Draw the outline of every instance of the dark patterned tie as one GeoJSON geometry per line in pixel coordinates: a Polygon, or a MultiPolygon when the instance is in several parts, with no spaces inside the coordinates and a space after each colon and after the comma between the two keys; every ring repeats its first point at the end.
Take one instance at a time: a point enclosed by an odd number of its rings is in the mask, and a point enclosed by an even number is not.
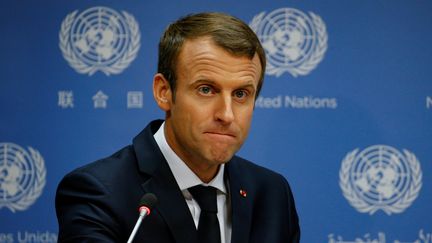
{"type": "Polygon", "coordinates": [[[209,186],[208,187],[199,185],[188,189],[193,197],[198,203],[201,209],[201,211],[198,226],[198,238],[200,243],[221,243],[220,235],[220,231],[219,224],[217,216],[217,209],[216,188],[209,186]]]}

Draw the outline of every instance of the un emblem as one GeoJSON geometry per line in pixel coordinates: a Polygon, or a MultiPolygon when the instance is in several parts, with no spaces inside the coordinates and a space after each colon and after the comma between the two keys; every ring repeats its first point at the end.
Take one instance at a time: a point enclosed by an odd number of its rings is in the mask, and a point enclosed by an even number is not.
{"type": "Polygon", "coordinates": [[[360,212],[372,214],[379,210],[383,210],[388,215],[395,213],[402,213],[417,197],[422,186],[422,173],[419,162],[414,154],[405,149],[402,153],[392,147],[384,145],[374,145],[360,152],[356,149],[348,153],[343,160],[339,174],[340,179],[339,183],[342,190],[343,194],[350,204],[360,212]]]}
{"type": "Polygon", "coordinates": [[[310,12],[310,17],[297,9],[289,8],[279,8],[266,15],[265,11],[255,16],[249,26],[255,31],[263,45],[266,52],[268,62],[267,63],[266,74],[278,77],[285,72],[289,72],[293,76],[306,75],[318,65],[322,60],[327,49],[327,36],[326,27],[322,19],[314,13],[310,12]]]}
{"type": "Polygon", "coordinates": [[[13,212],[17,210],[21,211],[25,210],[37,200],[41,194],[46,183],[46,172],[44,160],[38,151],[30,147],[28,148],[28,152],[16,144],[10,143],[0,143],[0,208],[5,207],[9,209],[13,212]]]}
{"type": "Polygon", "coordinates": [[[133,16],[124,11],[120,14],[114,10],[106,7],[94,7],[86,10],[78,15],[78,10],[68,14],[62,23],[59,35],[59,46],[66,61],[79,73],[91,75],[98,71],[105,73],[108,77],[111,74],[120,74],[135,59],[140,48],[140,33],[138,24],[133,16]]]}

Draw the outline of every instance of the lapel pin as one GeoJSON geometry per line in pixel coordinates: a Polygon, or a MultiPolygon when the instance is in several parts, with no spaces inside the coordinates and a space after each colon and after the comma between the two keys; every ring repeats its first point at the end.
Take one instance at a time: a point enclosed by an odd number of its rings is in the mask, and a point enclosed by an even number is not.
{"type": "Polygon", "coordinates": [[[247,193],[246,190],[240,189],[240,191],[239,191],[241,196],[245,198],[247,197],[247,193]]]}

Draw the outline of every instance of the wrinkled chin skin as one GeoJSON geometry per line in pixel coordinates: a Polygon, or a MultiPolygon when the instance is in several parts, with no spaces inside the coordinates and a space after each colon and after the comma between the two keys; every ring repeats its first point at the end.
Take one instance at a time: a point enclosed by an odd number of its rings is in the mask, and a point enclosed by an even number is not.
{"type": "Polygon", "coordinates": [[[244,139],[238,140],[238,137],[235,138],[231,137],[219,139],[223,141],[216,141],[216,139],[212,139],[210,135],[210,142],[207,149],[208,149],[208,153],[209,157],[208,159],[210,164],[222,164],[227,162],[232,159],[232,158],[235,154],[241,147],[243,143],[244,139]]]}

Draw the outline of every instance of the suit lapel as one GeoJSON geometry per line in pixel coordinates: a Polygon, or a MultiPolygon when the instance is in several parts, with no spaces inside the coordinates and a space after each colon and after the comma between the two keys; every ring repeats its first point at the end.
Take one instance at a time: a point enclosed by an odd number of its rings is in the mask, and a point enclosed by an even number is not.
{"type": "Polygon", "coordinates": [[[231,242],[240,243],[245,243],[249,242],[250,231],[251,227],[252,217],[252,207],[253,193],[248,186],[242,179],[241,170],[236,162],[234,157],[231,161],[227,163],[226,170],[229,182],[230,193],[232,213],[232,231],[231,242]]]}
{"type": "Polygon", "coordinates": [[[186,202],[172,175],[167,176],[166,170],[165,172],[160,171],[143,184],[144,191],[154,193],[157,197],[159,201],[155,208],[161,215],[171,231],[174,237],[176,242],[197,242],[195,225],[186,202]]]}
{"type": "Polygon", "coordinates": [[[153,135],[160,126],[160,122],[152,122],[143,132],[134,139],[134,146],[136,153],[138,162],[139,170],[143,173],[151,176],[142,185],[144,192],[150,192],[155,194],[158,199],[158,203],[155,208],[163,218],[175,239],[176,242],[180,242],[197,243],[197,231],[188,207],[185,200],[165,159],[159,149],[153,137],[153,135]]]}

